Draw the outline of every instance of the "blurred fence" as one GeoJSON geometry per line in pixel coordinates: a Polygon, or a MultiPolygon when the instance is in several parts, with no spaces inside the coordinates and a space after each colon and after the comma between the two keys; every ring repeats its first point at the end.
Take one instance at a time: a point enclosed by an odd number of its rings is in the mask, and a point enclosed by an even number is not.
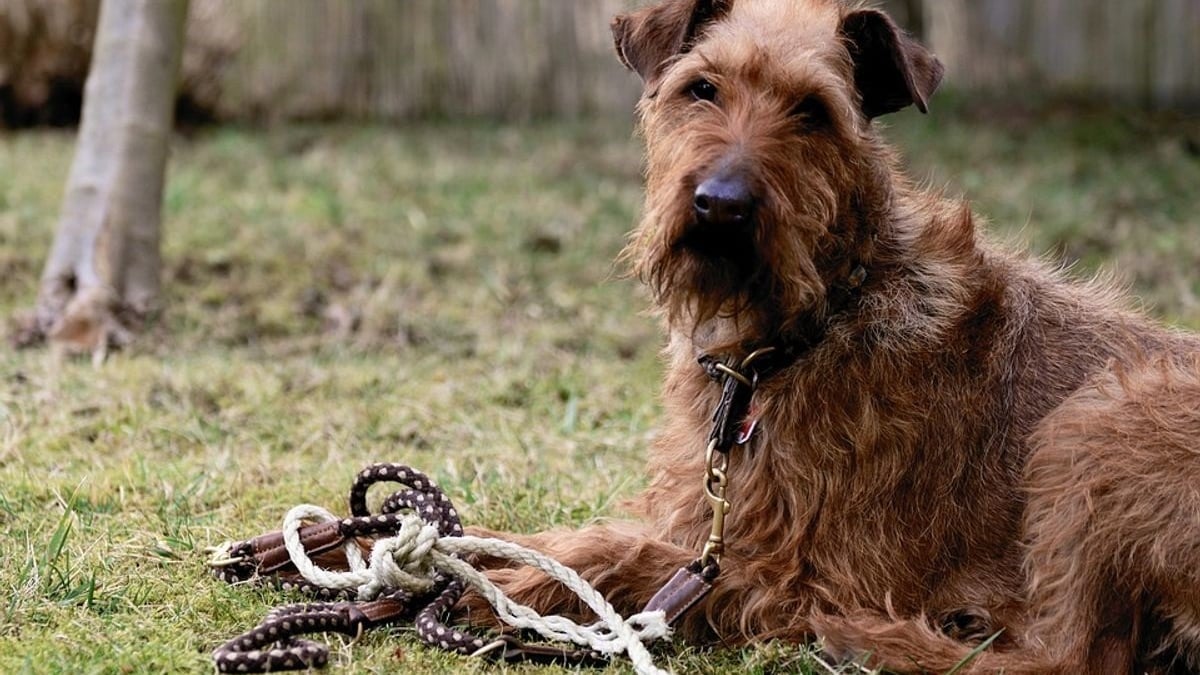
{"type": "Polygon", "coordinates": [[[326,117],[345,116],[390,119],[420,116],[483,116],[509,118],[628,111],[637,93],[631,77],[619,66],[613,53],[609,21],[628,4],[625,0],[256,0],[193,0],[190,58],[185,62],[185,87],[197,92],[196,99],[223,117],[326,117]]]}
{"type": "Polygon", "coordinates": [[[1048,92],[1084,97],[1110,99],[1156,107],[1200,107],[1200,0],[923,0],[921,21],[926,37],[947,64],[952,86],[1015,96],[1048,92]]]}
{"type": "MultiPolygon", "coordinates": [[[[225,119],[479,117],[524,118],[555,115],[628,114],[637,92],[636,78],[623,71],[612,55],[609,18],[638,0],[193,0],[181,90],[190,108],[225,119]]],[[[948,87],[1016,97],[1047,93],[1120,100],[1144,105],[1200,107],[1200,0],[884,0],[881,4],[934,48],[949,66],[948,87]]],[[[0,119],[10,123],[54,121],[78,104],[99,0],[0,0],[0,119]]]]}

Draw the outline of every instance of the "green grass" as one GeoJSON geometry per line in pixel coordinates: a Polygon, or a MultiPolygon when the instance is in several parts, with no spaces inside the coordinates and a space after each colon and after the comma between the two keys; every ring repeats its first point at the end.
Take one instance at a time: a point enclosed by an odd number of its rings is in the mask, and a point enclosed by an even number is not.
{"type": "MultiPolygon", "coordinates": [[[[291,598],[276,591],[226,587],[206,575],[204,547],[276,527],[288,507],[305,500],[343,511],[347,484],[362,464],[383,460],[409,463],[430,472],[456,501],[468,523],[528,532],[611,513],[642,484],[642,454],[657,421],[658,335],[643,292],[611,266],[640,203],[638,149],[627,127],[608,122],[523,128],[441,125],[395,129],[347,126],[207,131],[176,146],[165,203],[166,311],[143,340],[96,371],[84,362],[57,362],[40,350],[0,355],[0,673],[204,671],[211,648],[291,598]]],[[[890,133],[909,151],[915,175],[969,194],[976,209],[1041,252],[1080,259],[1081,273],[1113,265],[1163,317],[1200,328],[1198,124],[1098,113],[1026,121],[949,108],[949,114],[901,117],[890,133]]],[[[32,132],[0,137],[0,316],[31,306],[70,162],[70,135],[32,132]]],[[[335,663],[355,672],[485,670],[483,665],[420,648],[407,630],[373,632],[352,647],[335,646],[335,663]]],[[[781,672],[807,668],[803,650],[777,645],[732,652],[665,651],[664,662],[682,672],[781,672]]]]}

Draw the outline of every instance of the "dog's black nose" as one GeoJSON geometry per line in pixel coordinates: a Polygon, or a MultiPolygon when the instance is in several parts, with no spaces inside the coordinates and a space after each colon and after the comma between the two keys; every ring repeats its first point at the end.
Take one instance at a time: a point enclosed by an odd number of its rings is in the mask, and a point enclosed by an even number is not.
{"type": "Polygon", "coordinates": [[[719,226],[744,226],[750,223],[756,204],[755,196],[746,177],[740,172],[725,171],[720,172],[704,181],[696,188],[694,195],[694,207],[697,218],[701,223],[719,226]]]}

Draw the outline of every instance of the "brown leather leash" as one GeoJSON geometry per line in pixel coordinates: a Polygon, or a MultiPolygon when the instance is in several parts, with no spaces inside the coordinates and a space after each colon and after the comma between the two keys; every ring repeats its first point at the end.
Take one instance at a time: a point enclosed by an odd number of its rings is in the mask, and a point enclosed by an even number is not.
{"type": "MultiPolygon", "coordinates": [[[[607,660],[587,650],[524,643],[515,636],[482,637],[447,625],[452,608],[464,592],[462,583],[438,573],[432,590],[417,596],[398,589],[384,590],[375,600],[357,601],[354,589],[334,590],[305,581],[291,561],[281,532],[276,531],[223,547],[210,563],[214,576],[231,584],[271,583],[285,590],[299,590],[323,602],[290,605],[272,610],[258,626],[225,642],[212,653],[219,672],[247,673],[324,667],[328,661],[328,647],[300,637],[314,633],[335,632],[354,637],[369,629],[402,621],[413,621],[420,640],[431,646],[465,655],[478,655],[501,661],[572,665],[593,665],[607,660]]],[[[405,513],[416,513],[442,536],[462,536],[462,527],[456,510],[441,489],[422,473],[400,464],[375,464],[358,473],[348,496],[352,517],[300,527],[300,542],[313,561],[333,569],[349,567],[342,547],[351,540],[368,550],[372,539],[397,533],[405,513]],[[399,483],[404,487],[386,498],[377,514],[368,511],[366,494],[372,485],[385,482],[399,483]]]]}
{"type": "MultiPolygon", "coordinates": [[[[525,643],[510,633],[487,639],[447,625],[451,611],[465,590],[461,582],[438,573],[432,590],[418,595],[398,589],[386,589],[378,597],[365,601],[357,600],[353,589],[335,590],[306,581],[293,564],[281,531],[226,545],[210,563],[214,576],[232,584],[271,582],[282,589],[303,591],[321,602],[283,606],[270,612],[258,626],[222,644],[212,653],[218,671],[245,673],[324,667],[328,661],[328,647],[300,636],[331,631],[356,637],[365,630],[402,621],[414,621],[420,640],[440,649],[507,662],[528,662],[574,666],[607,663],[605,656],[589,650],[525,643]]],[[[722,389],[713,417],[705,459],[704,493],[712,512],[711,531],[697,560],[677,571],[646,605],[644,612],[661,611],[670,626],[710,592],[721,570],[726,520],[732,506],[727,496],[730,451],[751,441],[757,422],[751,412],[752,398],[760,380],[795,360],[795,351],[765,346],[740,359],[703,356],[699,364],[722,389]]],[[[399,464],[375,464],[358,473],[348,495],[351,517],[299,527],[298,536],[305,551],[315,563],[335,570],[350,567],[343,548],[350,540],[368,552],[373,538],[396,534],[406,513],[414,513],[444,536],[461,536],[463,531],[457,512],[443,491],[423,473],[399,464]],[[404,486],[385,499],[377,514],[367,509],[367,493],[372,486],[387,481],[404,486]]]]}
{"type": "Polygon", "coordinates": [[[698,558],[687,566],[679,569],[674,575],[651,599],[643,611],[664,611],[668,624],[673,624],[689,609],[696,605],[711,591],[720,571],[720,561],[724,552],[726,519],[732,506],[727,496],[730,451],[750,441],[756,428],[757,420],[750,416],[753,395],[760,379],[792,359],[789,354],[777,347],[765,347],[753,351],[740,361],[732,358],[721,359],[707,354],[699,359],[700,364],[712,379],[721,385],[722,392],[713,416],[705,460],[704,493],[712,513],[710,533],[698,558]]]}
{"type": "MultiPolygon", "coordinates": [[[[322,602],[288,605],[271,611],[258,626],[224,643],[212,653],[218,671],[245,673],[324,667],[328,661],[328,647],[300,636],[331,631],[355,637],[368,629],[402,621],[414,621],[419,638],[428,645],[465,655],[477,655],[507,662],[529,662],[565,665],[594,665],[607,662],[603,655],[587,650],[525,643],[510,633],[487,639],[446,625],[452,609],[464,591],[461,582],[439,574],[431,591],[418,595],[398,589],[387,589],[373,600],[357,601],[354,589],[335,590],[305,581],[292,561],[281,531],[226,545],[210,563],[214,576],[231,584],[271,582],[284,590],[302,591],[322,602]]],[[[746,420],[758,379],[779,365],[781,350],[770,347],[756,350],[740,361],[703,356],[701,366],[722,388],[707,446],[704,492],[713,514],[711,532],[698,559],[680,570],[657,592],[643,611],[664,611],[666,623],[672,624],[708,594],[718,576],[724,547],[725,517],[731,506],[727,498],[729,452],[749,441],[754,431],[754,420],[746,420]]],[[[460,536],[463,532],[459,516],[445,493],[423,473],[399,464],[375,464],[358,473],[349,493],[350,518],[301,526],[298,533],[303,548],[314,562],[333,569],[349,568],[343,546],[350,541],[369,552],[372,539],[396,534],[406,513],[416,513],[443,536],[460,536]],[[385,499],[377,514],[367,509],[367,493],[374,484],[394,482],[404,486],[385,499]]]]}

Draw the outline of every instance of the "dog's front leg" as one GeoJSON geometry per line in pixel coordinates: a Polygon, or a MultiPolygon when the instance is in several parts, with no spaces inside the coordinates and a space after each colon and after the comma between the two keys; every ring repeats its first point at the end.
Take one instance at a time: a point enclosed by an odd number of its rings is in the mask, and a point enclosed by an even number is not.
{"type": "MultiPolygon", "coordinates": [[[[468,528],[469,535],[504,539],[546,554],[580,574],[586,581],[596,587],[623,617],[638,612],[678,569],[690,563],[696,556],[696,552],[668,543],[657,537],[651,528],[641,523],[619,522],[591,526],[577,530],[553,530],[531,535],[518,535],[490,531],[480,528],[468,528]]],[[[560,614],[581,622],[591,622],[595,617],[582,601],[570,590],[537,570],[507,566],[496,559],[480,559],[472,562],[488,569],[487,575],[510,598],[543,614],[560,614]]],[[[494,623],[488,604],[477,594],[469,593],[458,605],[471,623],[494,623]]]]}

